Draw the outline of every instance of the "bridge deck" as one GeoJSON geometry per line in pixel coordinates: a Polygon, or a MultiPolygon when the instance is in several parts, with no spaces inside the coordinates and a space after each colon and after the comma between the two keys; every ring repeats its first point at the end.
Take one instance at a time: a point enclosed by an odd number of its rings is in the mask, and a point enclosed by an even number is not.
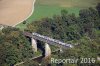
{"type": "Polygon", "coordinates": [[[61,41],[54,39],[51,38],[46,36],[41,35],[37,33],[34,33],[24,32],[24,35],[35,39],[38,40],[48,43],[48,44],[57,45],[63,46],[69,48],[73,48],[73,45],[65,43],[61,41]]]}

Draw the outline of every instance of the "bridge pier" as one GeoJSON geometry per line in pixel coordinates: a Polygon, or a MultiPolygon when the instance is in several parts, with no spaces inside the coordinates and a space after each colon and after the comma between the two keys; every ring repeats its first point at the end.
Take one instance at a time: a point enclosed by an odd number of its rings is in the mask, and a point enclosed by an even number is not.
{"type": "Polygon", "coordinates": [[[34,52],[37,52],[37,43],[35,39],[31,38],[32,44],[32,48],[34,52]]]}
{"type": "Polygon", "coordinates": [[[50,57],[51,55],[51,49],[49,45],[50,44],[45,43],[45,57],[50,57]]]}
{"type": "Polygon", "coordinates": [[[63,49],[61,47],[60,49],[60,53],[63,53],[63,49]]]}
{"type": "Polygon", "coordinates": [[[49,64],[50,64],[51,56],[51,49],[49,45],[50,44],[45,43],[45,55],[44,59],[45,65],[46,66],[49,64]]]}

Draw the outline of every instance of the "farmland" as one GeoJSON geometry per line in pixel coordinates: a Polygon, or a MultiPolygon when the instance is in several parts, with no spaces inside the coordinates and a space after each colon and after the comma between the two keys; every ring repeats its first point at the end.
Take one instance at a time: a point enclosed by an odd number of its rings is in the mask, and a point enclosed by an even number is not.
{"type": "Polygon", "coordinates": [[[33,3],[34,0],[8,0],[10,1],[6,0],[0,0],[0,24],[8,25],[9,26],[13,26],[21,22],[28,16],[29,16],[30,12],[31,13],[33,6],[32,7],[33,3]]]}
{"type": "MultiPolygon", "coordinates": [[[[75,13],[78,17],[79,10],[85,8],[91,7],[95,7],[96,5],[99,1],[100,0],[49,0],[51,1],[45,0],[36,0],[35,7],[35,11],[34,12],[29,19],[26,20],[28,24],[29,23],[33,21],[38,20],[45,17],[50,17],[54,15],[59,15],[62,9],[66,9],[68,12],[69,13],[75,13]]],[[[26,25],[21,23],[22,24],[17,25],[17,27],[22,28],[22,29],[26,27],[26,25]]]]}
{"type": "MultiPolygon", "coordinates": [[[[28,11],[27,8],[30,8],[28,7],[26,8],[25,5],[21,8],[22,10],[20,12],[16,10],[17,8],[13,9],[8,9],[11,10],[9,14],[8,15],[5,13],[9,11],[7,10],[3,11],[2,12],[3,8],[0,10],[0,17],[1,15],[2,13],[8,17],[12,16],[9,20],[13,20],[14,19],[13,15],[14,16],[18,17],[17,15],[23,16],[22,13],[26,11],[22,8],[25,8],[27,11],[27,15],[30,14],[28,19],[23,19],[21,18],[22,21],[15,22],[13,21],[11,23],[7,21],[6,20],[5,24],[8,24],[12,26],[14,25],[13,23],[17,24],[17,26],[11,27],[6,27],[6,25],[3,29],[1,24],[0,37],[0,66],[99,66],[100,64],[100,3],[99,0],[54,0],[36,0],[36,1],[35,5],[33,3],[33,7],[31,3],[31,7],[28,11]],[[72,62],[72,63],[64,62],[56,62],[57,59],[63,60],[68,59],[68,60],[73,59],[72,62]],[[13,12],[12,11],[15,11],[21,14],[12,14],[13,12]],[[52,63],[52,58],[54,58],[56,59],[54,63],[52,63]],[[76,58],[77,59],[78,59],[76,63],[73,63],[76,58]],[[83,62],[82,64],[81,62],[81,57],[84,61],[83,62]],[[85,60],[91,60],[88,62],[89,61],[86,62],[85,60]],[[38,51],[33,51],[36,49],[38,51]],[[98,5],[95,4],[99,3],[98,5]],[[35,9],[34,10],[34,5],[35,7],[35,9]]],[[[5,0],[11,4],[9,4],[12,8],[12,1],[16,1],[14,0],[8,0],[10,1],[5,0]]],[[[15,4],[17,3],[18,7],[19,6],[17,2],[14,3],[15,4]]],[[[5,23],[2,21],[0,22],[1,23],[5,23]]],[[[25,0],[21,3],[23,4],[25,0]]],[[[5,8],[9,7],[7,6],[7,4],[5,8]]],[[[1,1],[6,1],[4,0],[0,0],[1,1]]],[[[21,1],[23,0],[19,0],[17,1],[21,1]]],[[[30,1],[28,0],[26,0],[26,1],[30,1]]],[[[4,6],[0,6],[1,7],[3,7],[4,6]]]]}
{"type": "Polygon", "coordinates": [[[60,12],[63,8],[64,9],[68,10],[69,13],[76,13],[76,15],[78,15],[78,11],[81,9],[89,7],[93,7],[100,1],[98,0],[93,1],[95,0],[49,0],[51,1],[45,0],[37,0],[35,4],[35,9],[34,14],[30,17],[29,21],[32,21],[32,17],[34,20],[39,19],[43,17],[50,17],[55,14],[60,14],[60,12]]]}

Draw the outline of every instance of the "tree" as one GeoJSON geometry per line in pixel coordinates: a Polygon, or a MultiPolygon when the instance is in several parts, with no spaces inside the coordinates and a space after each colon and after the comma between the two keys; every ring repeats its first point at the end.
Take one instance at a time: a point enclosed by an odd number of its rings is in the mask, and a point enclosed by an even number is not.
{"type": "Polygon", "coordinates": [[[96,8],[98,12],[100,17],[100,3],[98,3],[98,6],[97,4],[96,8]]]}
{"type": "Polygon", "coordinates": [[[24,36],[22,32],[17,29],[10,27],[6,28],[5,27],[2,31],[2,32],[0,36],[0,66],[12,66],[17,63],[23,61],[28,58],[32,58],[34,56],[33,53],[32,48],[29,42],[25,36],[24,36]]]}

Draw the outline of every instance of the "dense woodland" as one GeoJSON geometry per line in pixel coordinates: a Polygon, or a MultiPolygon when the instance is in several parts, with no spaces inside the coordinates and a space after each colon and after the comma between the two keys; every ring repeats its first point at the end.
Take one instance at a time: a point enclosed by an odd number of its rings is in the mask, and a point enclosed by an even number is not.
{"type": "MultiPolygon", "coordinates": [[[[46,17],[38,21],[35,21],[30,24],[28,24],[26,29],[25,30],[25,31],[32,32],[36,32],[53,38],[56,39],[60,40],[64,42],[73,44],[73,45],[77,44],[78,45],[71,49],[64,49],[64,51],[63,53],[55,54],[51,55],[56,58],[73,58],[71,57],[80,58],[84,57],[91,58],[95,58],[100,57],[100,4],[98,4],[96,8],[89,8],[80,10],[79,15],[80,16],[75,16],[75,14],[67,14],[69,13],[65,10],[62,10],[61,13],[61,15],[55,15],[51,18],[46,17]]],[[[34,55],[34,54],[31,47],[30,43],[27,39],[22,33],[23,32],[16,28],[7,27],[9,28],[5,28],[1,31],[0,32],[0,66],[12,66],[17,63],[22,61],[28,58],[32,58],[34,55]]],[[[51,64],[51,66],[64,66],[68,65],[69,66],[100,66],[100,61],[96,61],[96,63],[94,64],[79,64],[81,63],[73,64],[51,64]]],[[[26,66],[33,66],[33,63],[28,64],[30,65],[23,65],[26,66]]]]}
{"type": "Polygon", "coordinates": [[[0,66],[15,66],[13,65],[19,62],[25,61],[25,59],[30,58],[32,58],[34,56],[33,53],[32,48],[29,42],[26,38],[25,35],[24,37],[21,31],[19,31],[19,29],[8,27],[6,28],[4,28],[0,33],[0,66]]]}
{"type": "MultiPolygon", "coordinates": [[[[70,43],[74,45],[76,44],[78,45],[74,47],[76,48],[70,49],[68,49],[64,51],[65,52],[60,55],[56,55],[56,57],[61,58],[59,57],[64,58],[68,58],[66,57],[70,58],[73,57],[80,58],[85,57],[90,58],[94,58],[96,59],[99,55],[100,57],[100,4],[99,4],[94,8],[90,8],[92,7],[85,9],[83,9],[79,11],[79,16],[75,16],[75,14],[74,13],[70,14],[65,10],[63,10],[61,11],[61,15],[55,15],[51,18],[49,18],[47,17],[37,21],[35,21],[27,26],[26,32],[27,31],[32,32],[36,32],[41,34],[44,35],[51,37],[55,39],[58,39],[64,42],[70,43]]],[[[100,64],[100,62],[96,61],[96,64],[92,65],[94,64],[73,64],[67,66],[99,66],[100,64]]],[[[63,64],[62,66],[64,66],[63,64]]]]}

